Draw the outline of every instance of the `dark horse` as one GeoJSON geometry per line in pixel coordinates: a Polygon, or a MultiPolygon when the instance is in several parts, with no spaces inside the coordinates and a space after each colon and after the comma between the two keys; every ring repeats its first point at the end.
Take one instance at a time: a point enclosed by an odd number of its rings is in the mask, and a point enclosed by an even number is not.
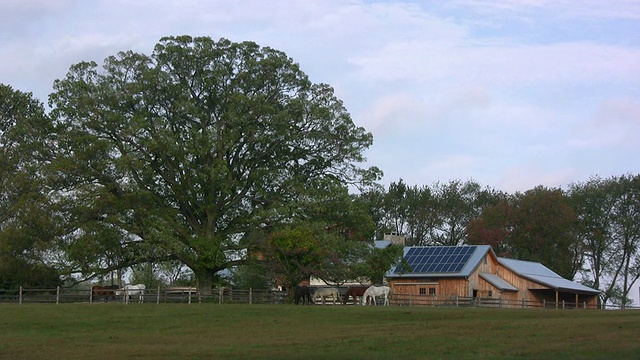
{"type": "Polygon", "coordinates": [[[357,297],[363,298],[362,297],[369,286],[355,286],[353,287],[349,287],[343,298],[343,305],[346,305],[347,301],[348,301],[350,296],[354,297],[353,298],[353,304],[356,305],[357,299],[357,297]]]}
{"type": "Polygon", "coordinates": [[[309,287],[305,286],[298,286],[295,290],[295,294],[294,303],[296,304],[300,304],[300,300],[302,300],[302,303],[308,305],[312,304],[311,291],[309,287]]]}
{"type": "Polygon", "coordinates": [[[115,290],[119,289],[118,285],[98,286],[96,285],[91,287],[92,293],[92,299],[97,300],[101,298],[106,302],[110,300],[115,300],[115,290]]]}

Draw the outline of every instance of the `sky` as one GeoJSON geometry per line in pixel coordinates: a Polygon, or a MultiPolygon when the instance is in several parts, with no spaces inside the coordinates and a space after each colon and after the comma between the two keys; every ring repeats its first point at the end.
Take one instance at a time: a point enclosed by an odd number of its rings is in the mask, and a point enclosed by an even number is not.
{"type": "Polygon", "coordinates": [[[374,144],[366,151],[367,166],[378,166],[384,173],[382,184],[400,181],[419,186],[454,180],[473,180],[485,186],[511,193],[525,191],[539,185],[564,188],[594,176],[607,177],[640,173],[640,0],[451,0],[447,1],[357,0],[280,1],[247,0],[0,0],[0,82],[21,91],[29,92],[46,104],[54,81],[63,78],[71,65],[85,60],[102,64],[105,57],[129,50],[150,54],[161,36],[187,35],[225,38],[235,42],[250,41],[286,52],[315,83],[330,83],[356,123],[373,134],[374,144]]]}

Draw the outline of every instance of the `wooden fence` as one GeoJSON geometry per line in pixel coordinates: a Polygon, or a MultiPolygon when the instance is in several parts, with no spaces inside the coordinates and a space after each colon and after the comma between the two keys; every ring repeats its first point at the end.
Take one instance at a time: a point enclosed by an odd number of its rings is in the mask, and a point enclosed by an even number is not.
{"type": "MultiPolygon", "coordinates": [[[[234,290],[226,288],[214,289],[209,292],[201,292],[197,288],[179,287],[163,288],[159,287],[157,289],[145,289],[143,303],[238,303],[261,304],[281,304],[287,301],[287,292],[268,290],[234,290]]],[[[0,289],[0,303],[16,303],[20,304],[31,303],[86,303],[125,302],[125,294],[116,296],[114,291],[112,296],[102,295],[94,297],[91,289],[73,289],[60,287],[49,289],[34,289],[22,288],[7,290],[0,289]]],[[[131,298],[131,303],[138,303],[138,296],[136,295],[131,298]]]]}
{"type": "MultiPolygon", "coordinates": [[[[160,287],[145,290],[143,303],[219,303],[278,304],[283,304],[289,301],[287,292],[273,290],[255,289],[243,290],[227,288],[220,288],[205,292],[193,287],[160,287]]],[[[115,296],[115,289],[113,296],[100,295],[94,298],[91,289],[77,289],[60,287],[49,289],[31,289],[22,287],[16,290],[6,290],[0,289],[0,303],[55,303],[84,303],[125,302],[125,295],[115,296]]],[[[136,295],[131,298],[131,303],[138,303],[138,296],[136,295]]],[[[327,299],[326,304],[333,306],[333,302],[327,299]]],[[[314,303],[321,304],[320,297],[314,303]]],[[[342,304],[342,298],[335,303],[342,304]]],[[[351,299],[346,304],[352,305],[351,299]]]]}
{"type": "Polygon", "coordinates": [[[597,307],[583,303],[557,302],[518,300],[511,300],[499,298],[480,298],[452,296],[419,295],[407,294],[393,294],[391,302],[391,305],[406,306],[437,306],[460,307],[497,308],[538,308],[561,309],[597,309],[597,307]]]}
{"type": "MultiPolygon", "coordinates": [[[[289,302],[289,298],[286,292],[273,290],[255,289],[244,290],[225,288],[220,288],[207,292],[203,292],[193,287],[160,287],[153,289],[146,289],[143,304],[178,303],[257,304],[284,304],[289,302]]],[[[572,309],[596,309],[597,307],[582,303],[512,300],[497,298],[478,298],[451,296],[417,295],[406,294],[393,294],[389,305],[396,306],[427,306],[497,308],[508,308],[512,309],[521,308],[572,309]]],[[[90,289],[80,289],[59,287],[51,289],[31,289],[22,287],[18,289],[0,290],[0,303],[15,303],[19,304],[38,303],[90,303],[125,302],[124,295],[109,297],[102,296],[94,298],[90,289]]],[[[620,309],[620,307],[608,305],[605,309],[620,309]]],[[[130,302],[138,304],[138,299],[135,295],[130,302]]],[[[346,305],[354,305],[351,297],[346,305]]],[[[638,307],[628,306],[625,309],[638,309],[638,307]]],[[[347,290],[341,288],[339,293],[344,294],[347,290]]],[[[321,304],[320,299],[315,299],[315,304],[321,304]]],[[[333,305],[332,301],[327,301],[326,305],[333,305]]]]}

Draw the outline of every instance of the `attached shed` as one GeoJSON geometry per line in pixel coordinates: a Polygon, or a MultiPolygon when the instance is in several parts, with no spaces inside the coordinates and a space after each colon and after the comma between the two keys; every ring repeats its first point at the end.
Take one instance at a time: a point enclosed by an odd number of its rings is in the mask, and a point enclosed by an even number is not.
{"type": "Polygon", "coordinates": [[[596,307],[599,291],[561,277],[540,263],[502,258],[497,257],[489,245],[465,245],[464,246],[404,247],[404,263],[394,267],[385,275],[394,294],[405,296],[412,296],[416,299],[435,298],[473,298],[498,299],[515,304],[521,302],[541,302],[557,303],[565,302],[581,307],[585,304],[590,307],[596,307]]]}

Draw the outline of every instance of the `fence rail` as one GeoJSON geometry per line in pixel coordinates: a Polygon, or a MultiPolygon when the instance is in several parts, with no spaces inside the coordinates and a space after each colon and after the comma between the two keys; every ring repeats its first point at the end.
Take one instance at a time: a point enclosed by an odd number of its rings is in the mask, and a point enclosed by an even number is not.
{"type": "MultiPolygon", "coordinates": [[[[287,302],[287,293],[273,290],[239,290],[223,288],[205,292],[201,291],[196,288],[178,288],[172,287],[147,289],[144,291],[143,303],[238,303],[261,304],[281,304],[287,302]]],[[[64,303],[91,303],[114,302],[125,302],[126,292],[116,296],[116,289],[110,294],[104,294],[104,288],[99,295],[95,295],[91,289],[78,289],[58,287],[50,289],[21,288],[17,289],[0,289],[0,303],[51,303],[55,304],[64,303]]],[[[130,300],[135,303],[139,301],[137,294],[130,300]]]]}
{"type": "MultiPolygon", "coordinates": [[[[220,288],[209,291],[202,291],[193,287],[160,287],[153,289],[145,289],[143,304],[178,303],[257,304],[284,304],[289,302],[289,298],[286,292],[274,290],[254,289],[244,290],[225,288],[220,288]]],[[[395,306],[465,307],[514,309],[521,308],[572,309],[598,309],[585,303],[515,300],[510,300],[499,298],[476,298],[470,297],[400,294],[392,294],[390,305],[395,306]]],[[[88,303],[125,302],[125,295],[116,296],[114,291],[113,296],[93,296],[91,289],[81,289],[60,287],[49,289],[34,289],[22,288],[16,289],[0,289],[0,303],[15,303],[19,304],[38,303],[88,303]]],[[[604,309],[620,309],[620,306],[607,305],[604,309]]],[[[354,301],[350,298],[346,305],[353,305],[354,301]]],[[[626,309],[638,309],[640,308],[626,305],[626,309]]],[[[315,304],[321,304],[321,299],[314,299],[315,304]]],[[[137,303],[138,299],[135,295],[131,302],[137,303]]],[[[326,305],[333,305],[333,301],[327,300],[326,305]]],[[[342,296],[347,289],[341,289],[342,296]]],[[[341,305],[342,301],[336,303],[341,305]]]]}
{"type": "Polygon", "coordinates": [[[498,308],[541,308],[564,309],[596,309],[599,307],[583,303],[567,302],[563,301],[559,302],[522,300],[513,300],[498,298],[491,298],[448,296],[422,295],[405,294],[393,294],[391,305],[408,306],[438,306],[461,307],[498,308]]]}

